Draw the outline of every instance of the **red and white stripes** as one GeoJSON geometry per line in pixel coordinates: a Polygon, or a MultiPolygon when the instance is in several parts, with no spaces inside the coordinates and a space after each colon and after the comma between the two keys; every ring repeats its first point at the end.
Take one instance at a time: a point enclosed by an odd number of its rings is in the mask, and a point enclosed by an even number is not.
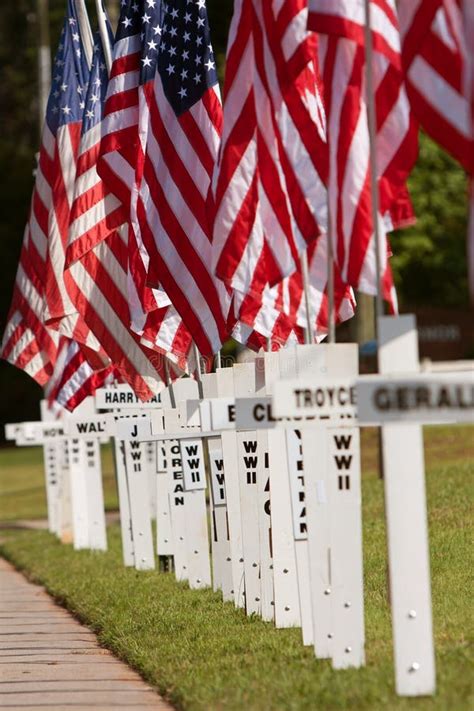
{"type": "Polygon", "coordinates": [[[411,114],[403,83],[401,70],[399,34],[394,0],[371,0],[371,26],[374,50],[372,60],[377,122],[375,142],[380,204],[379,224],[381,273],[377,276],[370,184],[370,146],[364,76],[366,59],[364,27],[365,17],[363,5],[343,0],[333,4],[323,0],[310,0],[309,26],[320,33],[319,48],[328,126],[329,164],[328,186],[331,230],[335,260],[344,282],[369,294],[376,294],[378,281],[382,281],[385,297],[396,310],[388,259],[389,249],[386,237],[387,231],[410,223],[414,219],[406,187],[406,180],[417,156],[417,126],[411,114]]]}
{"type": "Polygon", "coordinates": [[[324,121],[315,66],[315,38],[306,31],[307,12],[306,3],[299,0],[266,3],[255,8],[252,2],[236,2],[228,47],[225,89],[224,130],[215,190],[214,261],[217,275],[228,285],[244,294],[261,291],[267,282],[272,286],[299,267],[299,254],[326,228],[326,195],[324,185],[327,167],[327,158],[324,135],[324,121]],[[255,269],[264,257],[264,283],[255,282],[255,269]]]}
{"type": "Polygon", "coordinates": [[[400,27],[402,39],[402,57],[407,89],[413,110],[426,131],[470,172],[474,171],[474,133],[472,111],[472,86],[473,64],[472,34],[467,30],[473,26],[469,21],[469,13],[473,13],[471,0],[399,0],[400,27]]]}

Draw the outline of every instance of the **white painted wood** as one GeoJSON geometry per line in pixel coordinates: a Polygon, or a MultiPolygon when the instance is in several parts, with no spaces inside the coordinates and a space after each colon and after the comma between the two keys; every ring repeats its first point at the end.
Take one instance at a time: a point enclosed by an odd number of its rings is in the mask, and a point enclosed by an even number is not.
{"type": "Polygon", "coordinates": [[[157,498],[156,475],[156,442],[148,442],[145,444],[146,462],[148,473],[148,488],[150,495],[150,513],[152,520],[156,520],[157,516],[157,498]]]}
{"type": "Polygon", "coordinates": [[[58,502],[59,480],[58,444],[52,441],[45,444],[43,448],[44,459],[45,479],[47,506],[48,530],[54,534],[58,533],[59,524],[58,519],[58,502]]]}
{"type": "Polygon", "coordinates": [[[148,484],[148,470],[146,464],[146,455],[144,449],[145,444],[138,441],[125,441],[125,456],[127,475],[134,547],[135,565],[136,570],[151,570],[155,568],[155,562],[152,527],[151,523],[148,484]]]}
{"type": "Polygon", "coordinates": [[[166,450],[166,444],[163,440],[156,442],[156,460],[157,470],[155,482],[156,486],[157,514],[157,555],[162,556],[169,556],[173,555],[173,537],[170,506],[169,489],[169,477],[166,450]]]}
{"type": "Polygon", "coordinates": [[[277,628],[301,626],[301,619],[295,546],[294,542],[290,487],[288,473],[286,443],[283,432],[274,430],[268,430],[268,440],[271,512],[273,555],[275,622],[277,628]]]}
{"type": "MultiPolygon", "coordinates": [[[[229,535],[230,561],[225,561],[230,564],[232,584],[230,591],[235,605],[241,608],[245,606],[245,597],[242,540],[242,527],[240,509],[240,499],[238,483],[237,456],[237,445],[235,432],[222,433],[221,437],[226,493],[227,526],[229,535]]],[[[219,398],[233,398],[235,393],[233,367],[216,369],[217,394],[219,398]]]]}
{"type": "MultiPolygon", "coordinates": [[[[288,467],[286,439],[284,432],[267,433],[268,448],[272,542],[274,605],[275,622],[277,627],[301,626],[301,613],[297,562],[293,531],[293,522],[288,467]]],[[[275,383],[283,378],[294,377],[296,372],[296,350],[293,345],[278,352],[265,354],[265,375],[267,396],[272,394],[275,383]]]]}
{"type": "MultiPolygon", "coordinates": [[[[189,576],[188,561],[186,539],[186,503],[183,478],[180,446],[178,440],[168,440],[166,444],[168,462],[169,490],[169,497],[171,518],[172,538],[172,544],[174,560],[175,576],[178,581],[187,580],[189,576]]],[[[175,412],[170,410],[167,419],[168,426],[175,412]]]]}
{"type": "Polygon", "coordinates": [[[128,384],[117,384],[102,388],[98,388],[95,394],[95,405],[98,410],[107,410],[142,409],[140,408],[148,409],[157,407],[161,407],[161,393],[154,396],[146,402],[143,402],[134,392],[128,384]]]}
{"type": "Polygon", "coordinates": [[[224,465],[230,543],[232,571],[232,593],[234,597],[234,604],[238,607],[245,608],[245,600],[244,561],[243,555],[242,526],[238,469],[238,459],[237,436],[236,431],[226,431],[221,434],[224,465]]]}
{"type": "MultiPolygon", "coordinates": [[[[397,694],[405,696],[433,695],[436,688],[436,677],[432,623],[430,570],[424,467],[423,436],[421,426],[414,424],[393,424],[382,427],[383,462],[389,565],[389,576],[394,646],[396,688],[397,694]]],[[[402,367],[405,372],[418,372],[418,349],[414,318],[382,317],[378,323],[380,346],[379,368],[381,373],[388,374],[399,372],[402,367]]]]}
{"type": "Polygon", "coordinates": [[[233,395],[237,397],[244,397],[254,395],[256,387],[256,378],[255,363],[240,363],[234,365],[232,369],[233,373],[234,389],[233,395]]]}
{"type": "Polygon", "coordinates": [[[238,471],[242,526],[242,539],[244,566],[246,609],[248,615],[259,613],[261,608],[260,559],[258,494],[257,482],[259,453],[258,448],[257,434],[254,430],[249,432],[237,432],[237,443],[238,471]]]}
{"type": "Polygon", "coordinates": [[[418,339],[416,324],[416,317],[412,314],[405,314],[394,317],[390,316],[378,318],[379,347],[378,352],[379,373],[393,375],[397,374],[416,373],[420,370],[419,362],[418,339]]]}
{"type": "Polygon", "coordinates": [[[228,368],[218,368],[216,371],[217,393],[218,397],[234,397],[234,385],[233,368],[228,368]]]}
{"type": "MultiPolygon", "coordinates": [[[[58,507],[59,475],[60,477],[58,457],[59,458],[58,444],[53,441],[45,443],[43,447],[45,478],[46,497],[47,503],[48,529],[53,534],[58,533],[58,528],[59,524],[58,519],[58,507]]],[[[48,404],[46,400],[40,400],[40,406],[41,418],[43,422],[51,419],[51,416],[48,404]]]]}
{"type": "Polygon", "coordinates": [[[210,398],[217,397],[218,395],[217,377],[216,373],[205,373],[207,374],[202,374],[201,379],[202,384],[203,398],[210,398]]]}
{"type": "Polygon", "coordinates": [[[70,488],[72,518],[73,538],[73,545],[75,550],[85,549],[89,548],[89,529],[86,472],[85,444],[84,440],[76,439],[69,440],[69,466],[70,488]]]}
{"type": "MultiPolygon", "coordinates": [[[[237,460],[238,482],[240,497],[240,510],[242,534],[242,549],[246,610],[248,615],[259,613],[261,606],[260,562],[259,522],[257,477],[258,457],[258,451],[257,434],[254,429],[242,432],[237,431],[237,460]]],[[[235,397],[246,398],[255,394],[257,383],[261,390],[264,384],[263,359],[259,359],[258,376],[256,361],[248,363],[234,365],[233,370],[235,397]]]]}
{"type": "Polygon", "coordinates": [[[107,551],[107,544],[106,525],[104,499],[101,461],[99,440],[97,438],[92,440],[85,440],[84,444],[85,448],[86,482],[89,534],[89,546],[91,550],[107,551]]]}
{"type": "Polygon", "coordinates": [[[188,578],[191,589],[200,589],[212,586],[209,546],[207,511],[205,489],[185,491],[186,511],[185,528],[188,564],[188,578]]]}
{"type": "Polygon", "coordinates": [[[441,373],[434,374],[426,373],[417,373],[413,375],[367,376],[362,376],[356,383],[359,422],[363,425],[408,424],[437,424],[474,423],[474,379],[471,374],[458,372],[449,374],[441,373]]]}
{"type": "Polygon", "coordinates": [[[307,537],[306,497],[302,447],[301,442],[301,432],[297,430],[289,430],[285,432],[288,461],[289,484],[290,484],[296,559],[303,640],[303,645],[312,645],[314,641],[313,634],[313,621],[310,582],[309,563],[309,555],[307,537]]]}
{"type": "Polygon", "coordinates": [[[126,463],[125,458],[125,441],[113,437],[113,447],[116,477],[118,493],[122,547],[123,562],[126,567],[133,567],[135,564],[135,557],[130,505],[130,500],[128,487],[126,463]]]}
{"type": "MultiPolygon", "coordinates": [[[[362,551],[360,477],[360,451],[358,430],[351,430],[349,441],[345,439],[345,427],[328,430],[328,426],[339,421],[339,402],[328,420],[318,420],[313,429],[303,433],[303,463],[305,478],[312,609],[313,617],[313,635],[316,657],[332,656],[334,668],[357,666],[364,664],[363,566],[362,551]],[[342,449],[349,442],[351,452],[335,453],[336,441],[342,449]],[[345,464],[350,465],[350,472],[343,469],[345,464]],[[346,476],[350,485],[346,489],[346,476]]],[[[302,378],[309,379],[310,372],[314,391],[328,392],[333,378],[346,378],[350,384],[358,373],[358,352],[356,344],[329,344],[316,346],[303,346],[298,352],[298,371],[302,378]]],[[[347,414],[342,406],[340,412],[344,415],[343,423],[347,414]]],[[[350,392],[352,385],[345,389],[350,392]]]]}
{"type": "Polygon", "coordinates": [[[365,651],[362,546],[361,495],[360,466],[360,448],[359,429],[355,427],[344,430],[340,428],[327,428],[328,441],[327,482],[328,495],[331,505],[330,530],[331,556],[331,592],[334,635],[332,647],[332,667],[338,669],[352,667],[357,668],[365,664],[365,651]]]}
{"type": "Polygon", "coordinates": [[[185,491],[206,490],[206,476],[202,438],[191,439],[183,440],[180,443],[185,491]]]}
{"type": "MultiPolygon", "coordinates": [[[[208,528],[207,510],[205,493],[206,481],[202,440],[197,436],[195,440],[186,440],[179,444],[180,453],[176,459],[181,461],[181,471],[185,490],[183,496],[185,502],[184,531],[184,545],[186,557],[186,577],[192,590],[212,586],[211,573],[208,528]]],[[[186,410],[185,401],[199,398],[198,382],[190,379],[181,379],[174,384],[174,393],[177,409],[173,414],[174,421],[165,415],[165,424],[167,432],[171,426],[186,427],[186,410]],[[181,411],[182,417],[178,418],[181,411]]]]}
{"type": "Polygon", "coordinates": [[[211,542],[213,569],[213,590],[221,590],[225,601],[233,599],[232,568],[227,512],[225,483],[224,464],[221,437],[214,437],[207,440],[210,469],[210,481],[211,529],[212,527],[211,542]]]}
{"type": "Polygon", "coordinates": [[[259,529],[260,582],[261,588],[260,615],[266,621],[274,621],[274,594],[273,571],[272,536],[270,503],[270,482],[268,448],[268,436],[265,430],[257,430],[258,451],[257,490],[259,529]]]}
{"type": "Polygon", "coordinates": [[[305,494],[308,529],[308,544],[310,583],[313,621],[313,640],[316,658],[330,658],[332,654],[332,642],[334,634],[331,589],[330,552],[330,512],[325,468],[323,464],[327,459],[328,437],[323,427],[302,430],[303,457],[305,466],[305,494]]]}

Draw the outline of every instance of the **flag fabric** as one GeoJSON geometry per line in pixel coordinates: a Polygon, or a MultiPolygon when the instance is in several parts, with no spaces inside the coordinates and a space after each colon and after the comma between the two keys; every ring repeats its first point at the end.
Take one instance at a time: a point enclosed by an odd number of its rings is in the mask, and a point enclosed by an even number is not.
{"type": "Polygon", "coordinates": [[[394,0],[371,0],[371,29],[374,49],[372,61],[377,122],[375,143],[380,202],[379,227],[380,240],[381,274],[376,274],[374,229],[372,213],[369,158],[370,149],[364,74],[365,66],[364,4],[348,1],[310,0],[309,27],[319,33],[319,51],[327,116],[329,155],[329,177],[328,184],[334,256],[343,281],[366,293],[376,294],[379,277],[382,283],[384,296],[395,311],[396,303],[388,258],[390,251],[386,233],[395,227],[407,225],[414,220],[405,182],[417,156],[417,125],[410,111],[402,77],[398,23],[394,0]]]}
{"type": "Polygon", "coordinates": [[[474,172],[474,132],[472,110],[472,83],[474,51],[472,47],[472,4],[469,0],[399,0],[399,11],[402,40],[402,57],[407,89],[411,105],[421,124],[428,134],[456,158],[469,173],[474,172]]]}
{"type": "Polygon", "coordinates": [[[137,187],[140,183],[149,122],[148,97],[152,88],[156,56],[153,60],[153,68],[147,67],[146,81],[140,84],[140,70],[144,57],[148,61],[156,48],[163,15],[160,4],[139,2],[123,2],[114,49],[114,57],[105,105],[102,129],[102,139],[97,169],[106,185],[122,204],[124,217],[128,225],[128,272],[127,287],[130,312],[130,327],[141,338],[144,345],[165,354],[181,366],[185,367],[192,341],[163,288],[150,288],[148,275],[150,258],[142,239],[136,215],[137,187]]]}
{"type": "MultiPolygon", "coordinates": [[[[327,234],[323,234],[315,243],[308,248],[308,297],[310,313],[307,314],[306,298],[301,267],[274,287],[267,286],[258,297],[252,290],[245,296],[236,291],[234,295],[234,304],[240,319],[233,332],[244,335],[249,327],[253,328],[261,337],[255,334],[250,338],[250,345],[269,339],[274,350],[287,344],[288,340],[301,343],[305,342],[305,332],[310,324],[311,340],[321,341],[327,334],[329,323],[329,310],[327,290],[327,234]]],[[[336,324],[353,317],[355,309],[355,302],[352,289],[341,282],[337,270],[335,270],[335,314],[336,324]]]]}
{"type": "MultiPolygon", "coordinates": [[[[113,383],[115,375],[113,366],[94,370],[85,354],[78,344],[66,337],[62,337],[58,349],[58,355],[54,370],[45,390],[45,395],[50,404],[58,405],[72,412],[86,397],[94,395],[97,388],[113,383]]],[[[89,357],[94,359],[94,353],[90,353],[89,357]]]]}
{"type": "Polygon", "coordinates": [[[324,112],[321,105],[317,74],[314,35],[306,31],[307,3],[303,0],[285,0],[281,2],[254,3],[249,0],[241,0],[235,3],[227,53],[227,65],[224,94],[224,129],[219,165],[215,182],[214,262],[216,273],[227,285],[244,295],[252,293],[258,298],[268,283],[271,287],[298,269],[300,253],[326,229],[326,206],[327,150],[325,144],[324,112]]]}
{"type": "Polygon", "coordinates": [[[12,306],[4,333],[1,351],[1,357],[16,367],[24,371],[40,385],[45,385],[52,373],[52,365],[48,356],[43,352],[34,332],[29,326],[21,311],[18,307],[12,306]]]}
{"type": "Polygon", "coordinates": [[[402,39],[402,57],[408,94],[413,110],[425,131],[458,161],[471,176],[471,214],[467,239],[468,277],[471,300],[474,304],[474,220],[472,206],[472,177],[474,173],[474,48],[473,44],[474,20],[474,6],[470,0],[399,0],[399,10],[402,39]]]}
{"type": "MultiPolygon", "coordinates": [[[[145,4],[144,0],[125,0],[121,4],[121,10],[113,52],[113,61],[102,123],[100,152],[97,169],[106,186],[122,205],[124,223],[129,223],[129,299],[133,329],[141,334],[148,312],[170,305],[170,301],[162,289],[153,289],[148,286],[147,276],[150,259],[139,233],[139,227],[136,217],[137,185],[140,181],[143,165],[144,146],[148,129],[148,114],[145,85],[140,83],[140,71],[143,58],[149,49],[148,44],[156,48],[161,28],[161,5],[156,6],[156,2],[145,4]],[[144,42],[146,29],[151,36],[144,42]]],[[[148,83],[152,81],[152,71],[148,70],[148,83]]]]}
{"type": "Polygon", "coordinates": [[[45,278],[45,321],[59,330],[61,319],[63,332],[68,328],[70,337],[75,336],[75,330],[81,331],[80,336],[84,339],[89,335],[82,331],[83,324],[75,318],[67,325],[64,316],[75,312],[68,294],[67,279],[64,273],[71,207],[73,202],[77,159],[80,144],[83,112],[85,107],[84,96],[88,86],[90,69],[82,39],[75,4],[72,0],[68,0],[67,12],[55,61],[55,71],[46,116],[46,125],[51,144],[50,154],[52,158],[51,171],[48,182],[50,191],[50,207],[48,217],[47,248],[45,278]]]}
{"type": "MultiPolygon", "coordinates": [[[[94,55],[87,89],[84,93],[82,130],[74,186],[74,197],[70,215],[66,261],[67,266],[81,258],[86,252],[93,248],[112,232],[126,223],[122,203],[108,190],[96,171],[101,139],[101,106],[105,100],[107,89],[107,79],[105,59],[102,49],[102,41],[98,32],[95,37],[94,55]]],[[[106,25],[110,32],[109,41],[113,45],[113,37],[109,25],[106,25]]]]}
{"type": "MultiPolygon", "coordinates": [[[[43,381],[46,375],[51,373],[57,356],[58,334],[43,324],[44,302],[41,282],[33,268],[31,242],[31,227],[32,217],[26,226],[14,287],[14,291],[2,348],[2,356],[20,368],[24,358],[18,360],[16,355],[25,338],[32,348],[40,354],[43,365],[40,369],[40,377],[43,381]],[[24,339],[20,341],[20,333],[24,339]],[[10,350],[15,345],[14,351],[10,350]]],[[[34,205],[30,208],[33,212],[34,205]]]]}
{"type": "MultiPolygon", "coordinates": [[[[161,389],[165,373],[163,352],[158,353],[141,344],[139,336],[130,330],[129,287],[129,249],[128,224],[122,225],[106,234],[107,223],[99,237],[91,225],[91,230],[96,236],[95,245],[81,251],[80,258],[71,260],[67,272],[70,278],[68,284],[74,307],[88,327],[92,329],[97,340],[123,378],[127,380],[139,397],[146,400],[161,389]]],[[[103,104],[107,90],[107,73],[100,39],[97,38],[91,73],[91,80],[86,97],[85,116],[81,145],[87,153],[93,139],[101,134],[101,123],[103,116],[103,104]]],[[[97,175],[98,150],[94,150],[93,157],[88,167],[87,174],[98,194],[109,196],[107,189],[97,175]]],[[[161,323],[165,329],[171,351],[173,348],[173,340],[166,320],[161,312],[161,323]]],[[[70,234],[71,244],[74,244],[74,235],[70,234]]]]}
{"type": "Polygon", "coordinates": [[[217,81],[216,66],[210,40],[205,1],[190,3],[181,0],[172,4],[154,3],[153,12],[158,21],[153,25],[150,10],[146,9],[142,18],[143,55],[141,59],[140,83],[144,88],[145,107],[143,112],[147,119],[146,135],[140,140],[144,151],[142,171],[137,182],[136,216],[139,229],[134,232],[150,257],[147,278],[150,283],[163,289],[173,304],[203,355],[211,355],[219,349],[228,334],[226,320],[230,301],[226,289],[215,278],[212,270],[211,233],[207,210],[211,181],[219,147],[222,116],[217,81]]]}

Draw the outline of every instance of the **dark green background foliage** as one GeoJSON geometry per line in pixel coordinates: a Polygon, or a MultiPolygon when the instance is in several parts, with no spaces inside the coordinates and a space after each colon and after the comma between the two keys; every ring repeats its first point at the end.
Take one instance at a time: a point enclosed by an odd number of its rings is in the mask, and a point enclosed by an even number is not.
{"type": "MultiPolygon", "coordinates": [[[[37,99],[37,25],[35,0],[16,0],[2,3],[0,19],[0,126],[0,241],[2,248],[0,291],[0,332],[4,328],[10,300],[33,181],[33,173],[39,138],[37,99]]],[[[463,171],[428,139],[422,138],[419,162],[409,182],[419,222],[415,227],[394,236],[392,242],[395,255],[393,262],[401,304],[432,304],[464,308],[468,304],[465,250],[465,239],[467,215],[466,182],[463,171]]],[[[0,422],[32,416],[31,403],[37,401],[40,389],[26,376],[3,362],[0,366],[0,422]]],[[[208,0],[213,41],[222,79],[227,33],[232,10],[232,0],[208,0]]],[[[53,52],[57,43],[66,0],[49,0],[53,52]]]]}

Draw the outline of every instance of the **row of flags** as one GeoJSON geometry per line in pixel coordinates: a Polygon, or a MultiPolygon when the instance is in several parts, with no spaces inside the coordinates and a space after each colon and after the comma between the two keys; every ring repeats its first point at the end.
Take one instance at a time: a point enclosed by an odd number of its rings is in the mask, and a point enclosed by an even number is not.
{"type": "Polygon", "coordinates": [[[392,312],[397,308],[389,261],[389,232],[415,221],[406,183],[416,159],[419,123],[472,173],[473,162],[474,52],[467,39],[474,22],[469,0],[370,0],[373,85],[377,127],[370,143],[366,82],[367,55],[364,2],[349,0],[236,0],[229,34],[223,104],[221,100],[205,0],[122,0],[117,32],[95,33],[90,53],[90,27],[84,25],[84,0],[69,0],[54,69],[33,195],[1,355],[46,387],[49,398],[70,409],[110,378],[126,381],[143,400],[158,392],[164,382],[196,369],[194,342],[202,356],[210,358],[230,336],[255,349],[302,342],[308,329],[312,339],[324,338],[329,326],[328,259],[334,275],[334,317],[340,322],[355,313],[354,289],[374,295],[380,282],[392,312]],[[377,168],[380,275],[377,271],[374,216],[371,195],[371,144],[377,168]]]}

